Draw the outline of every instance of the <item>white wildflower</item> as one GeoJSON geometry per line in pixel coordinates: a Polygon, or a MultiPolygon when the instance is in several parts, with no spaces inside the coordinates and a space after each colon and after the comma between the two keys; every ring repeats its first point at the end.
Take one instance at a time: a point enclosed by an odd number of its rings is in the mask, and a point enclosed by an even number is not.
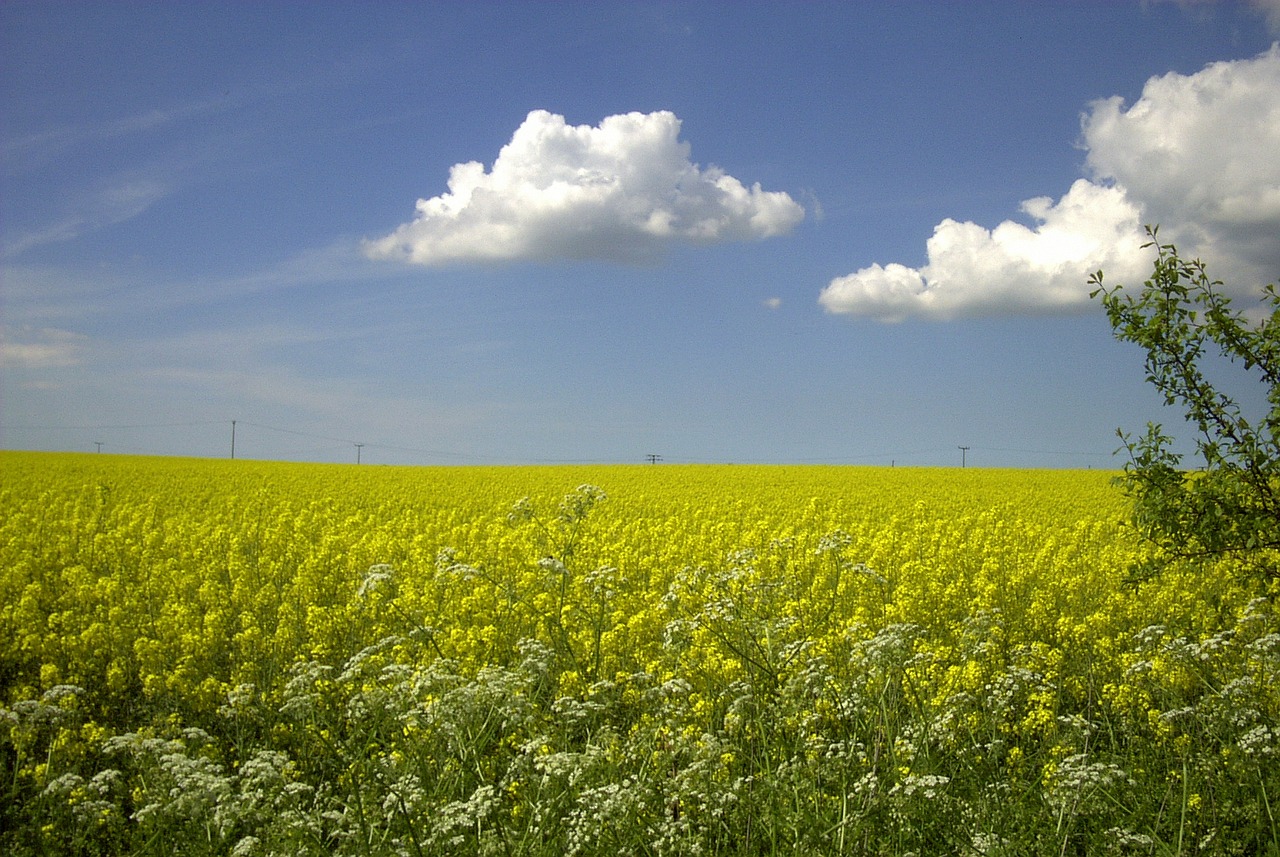
{"type": "Polygon", "coordinates": [[[379,588],[381,584],[393,581],[394,570],[390,564],[375,564],[366,572],[356,593],[357,598],[365,598],[379,588]]]}
{"type": "Polygon", "coordinates": [[[970,848],[968,852],[976,857],[985,857],[985,855],[1003,853],[1008,846],[1007,840],[993,833],[980,832],[972,835],[970,848]]]}
{"type": "Polygon", "coordinates": [[[836,530],[820,538],[818,546],[814,552],[819,555],[832,552],[838,553],[853,543],[853,538],[849,534],[842,530],[836,530]]]}
{"type": "Polygon", "coordinates": [[[1154,844],[1153,838],[1147,834],[1137,833],[1126,828],[1113,827],[1106,831],[1107,835],[1113,837],[1115,841],[1120,847],[1149,848],[1154,844]]]}
{"type": "Polygon", "coordinates": [[[1271,727],[1264,725],[1259,725],[1250,730],[1240,737],[1238,744],[1241,750],[1250,757],[1260,759],[1278,756],[1277,749],[1276,734],[1271,727]]]}
{"type": "Polygon", "coordinates": [[[1116,764],[1101,762],[1090,762],[1088,754],[1082,753],[1065,758],[1058,764],[1054,781],[1047,788],[1046,799],[1056,810],[1061,811],[1078,804],[1099,790],[1107,790],[1114,786],[1124,784],[1133,785],[1134,781],[1128,773],[1116,764]]]}
{"type": "Polygon", "coordinates": [[[556,576],[564,575],[568,575],[568,570],[562,561],[557,558],[548,556],[539,560],[538,565],[544,571],[556,576]]]}
{"type": "Polygon", "coordinates": [[[230,857],[250,857],[258,852],[260,844],[260,840],[256,837],[252,836],[245,836],[238,841],[230,853],[230,857]]]}
{"type": "Polygon", "coordinates": [[[890,795],[899,795],[908,798],[918,794],[927,799],[935,799],[942,788],[950,782],[950,777],[929,774],[921,775],[912,773],[891,788],[890,795]]]}

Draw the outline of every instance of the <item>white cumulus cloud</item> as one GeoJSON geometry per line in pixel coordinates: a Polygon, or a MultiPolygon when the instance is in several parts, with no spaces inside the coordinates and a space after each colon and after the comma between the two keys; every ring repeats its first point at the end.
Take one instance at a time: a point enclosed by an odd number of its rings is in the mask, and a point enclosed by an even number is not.
{"type": "Polygon", "coordinates": [[[927,263],[918,269],[895,263],[872,265],[831,281],[818,298],[826,311],[895,322],[911,317],[942,319],[979,315],[1084,311],[1090,306],[1088,274],[1102,268],[1111,283],[1139,284],[1149,272],[1151,254],[1138,249],[1144,240],[1142,224],[1160,224],[1161,238],[1175,241],[1184,255],[1204,257],[1213,275],[1252,289],[1280,274],[1280,156],[1280,45],[1253,59],[1216,63],[1193,75],[1170,74],[1149,79],[1139,100],[1127,108],[1119,97],[1097,101],[1082,117],[1082,144],[1086,148],[1089,177],[1078,180],[1056,203],[1045,196],[1021,204],[1033,226],[1009,220],[990,230],[972,222],[942,221],[926,244],[927,263]]]}
{"type": "Polygon", "coordinates": [[[990,230],[971,222],[943,220],[927,243],[928,264],[918,270],[896,263],[869,266],[847,276],[835,278],[822,292],[818,301],[830,312],[872,317],[884,321],[900,321],[912,315],[944,320],[971,315],[1073,311],[1088,303],[1087,273],[1099,269],[1132,277],[1147,267],[1139,248],[1143,241],[1137,209],[1120,189],[1101,186],[1081,179],[1056,203],[1047,197],[1025,201],[1021,209],[1038,223],[1034,229],[1009,220],[990,230]]]}
{"type": "Polygon", "coordinates": [[[417,202],[415,218],[384,237],[363,242],[367,257],[427,265],[491,261],[587,259],[640,262],[654,258],[671,241],[699,244],[767,238],[787,233],[804,218],[804,208],[784,192],[764,191],[758,183],[750,187],[715,166],[701,167],[690,160],[690,145],[679,140],[680,120],[668,111],[607,116],[598,126],[569,126],[562,116],[539,110],[530,113],[487,171],[482,162],[457,163],[450,171],[447,193],[417,202]]]}
{"type": "Polygon", "coordinates": [[[1146,221],[1161,224],[1162,235],[1204,257],[1215,276],[1259,282],[1280,274],[1280,45],[1274,45],[1268,52],[1249,60],[1213,63],[1195,75],[1170,74],[1148,80],[1141,98],[1127,110],[1118,96],[1095,103],[1082,121],[1083,139],[1088,151],[1087,165],[1096,180],[1115,182],[1141,203],[1146,221]]]}

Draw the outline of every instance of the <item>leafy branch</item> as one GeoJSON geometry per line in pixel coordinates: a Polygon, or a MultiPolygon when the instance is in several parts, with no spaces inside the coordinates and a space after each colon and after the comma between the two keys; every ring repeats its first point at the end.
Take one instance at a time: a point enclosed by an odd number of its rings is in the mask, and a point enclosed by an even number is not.
{"type": "Polygon", "coordinates": [[[1178,407],[1198,433],[1196,447],[1203,464],[1198,472],[1188,472],[1162,425],[1150,422],[1140,438],[1119,432],[1130,457],[1120,481],[1134,502],[1134,523],[1140,534],[1158,548],[1163,560],[1139,573],[1146,576],[1170,559],[1200,559],[1233,555],[1244,559],[1251,571],[1273,581],[1279,572],[1269,552],[1280,549],[1280,310],[1280,295],[1273,284],[1263,289],[1261,316],[1252,319],[1233,307],[1221,281],[1211,279],[1202,260],[1182,258],[1173,244],[1159,242],[1157,227],[1147,227],[1148,246],[1157,249],[1153,273],[1137,293],[1106,285],[1101,270],[1090,276],[1091,297],[1100,297],[1117,338],[1141,346],[1146,352],[1146,380],[1162,394],[1165,405],[1178,407]],[[1267,389],[1268,412],[1255,422],[1247,418],[1236,400],[1216,386],[1205,373],[1206,361],[1220,357],[1256,376],[1267,389]]]}

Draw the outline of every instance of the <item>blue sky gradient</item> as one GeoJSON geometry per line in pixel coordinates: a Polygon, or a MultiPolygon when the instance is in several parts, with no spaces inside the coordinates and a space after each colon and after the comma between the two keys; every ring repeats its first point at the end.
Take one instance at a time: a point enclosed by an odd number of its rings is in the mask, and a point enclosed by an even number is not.
{"type": "MultiPolygon", "coordinates": [[[[1275,3],[315,3],[0,3],[0,322],[0,446],[223,457],[236,420],[237,457],[331,461],[361,462],[433,464],[666,461],[934,465],[994,466],[1115,468],[1116,430],[1179,420],[1143,382],[1142,353],[1115,340],[1085,281],[1098,266],[1136,286],[1150,266],[1135,244],[1141,223],[1154,222],[1247,298],[1280,270],[1280,14],[1275,3]],[[468,191],[450,193],[455,166],[471,163],[468,191]]],[[[1222,377],[1247,404],[1262,401],[1256,383],[1222,377]]]]}

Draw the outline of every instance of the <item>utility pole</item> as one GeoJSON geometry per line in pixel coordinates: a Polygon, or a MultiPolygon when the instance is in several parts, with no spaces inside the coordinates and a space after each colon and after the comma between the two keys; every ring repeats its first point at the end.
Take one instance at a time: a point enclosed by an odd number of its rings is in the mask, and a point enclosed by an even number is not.
{"type": "Polygon", "coordinates": [[[966,466],[967,452],[970,448],[969,446],[960,446],[958,447],[962,452],[962,468],[966,466]]]}
{"type": "Polygon", "coordinates": [[[662,460],[662,456],[658,454],[649,454],[646,456],[650,464],[655,464],[662,460]]]}
{"type": "Polygon", "coordinates": [[[231,459],[235,459],[235,447],[236,425],[237,421],[233,419],[231,422],[231,459]]]}
{"type": "Polygon", "coordinates": [[[361,464],[361,453],[362,447],[366,444],[360,443],[353,443],[357,450],[357,464],[361,464]]]}

